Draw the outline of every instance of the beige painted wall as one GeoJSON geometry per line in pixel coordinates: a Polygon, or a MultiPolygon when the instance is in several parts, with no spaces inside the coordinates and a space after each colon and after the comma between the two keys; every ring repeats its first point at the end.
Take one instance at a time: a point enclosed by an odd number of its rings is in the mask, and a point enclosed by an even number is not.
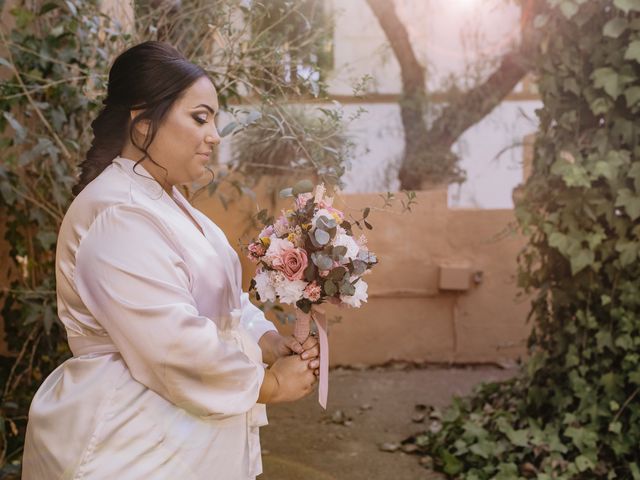
{"type": "MultiPolygon", "coordinates": [[[[341,321],[330,327],[331,364],[380,364],[392,360],[465,363],[490,362],[509,362],[524,354],[528,328],[525,321],[529,305],[528,299],[517,299],[516,274],[516,255],[525,243],[525,239],[507,231],[515,219],[511,210],[449,210],[446,205],[446,189],[417,192],[418,205],[412,207],[413,212],[401,213],[401,204],[382,210],[383,201],[379,194],[362,194],[344,195],[336,198],[335,205],[359,218],[359,210],[367,206],[374,207],[369,217],[375,230],[366,232],[370,249],[377,254],[380,262],[366,278],[369,285],[369,301],[360,309],[326,307],[329,314],[342,316],[341,321]],[[471,282],[469,291],[443,291],[438,289],[440,265],[462,265],[482,273],[482,283],[471,282]]],[[[234,247],[239,251],[243,267],[244,289],[248,286],[255,267],[240,250],[259,229],[246,230],[248,215],[270,206],[264,193],[258,195],[258,202],[246,197],[234,202],[226,211],[216,198],[202,195],[192,202],[221,227],[234,247]]],[[[257,190],[278,190],[287,184],[284,180],[272,188],[266,179],[257,190]]],[[[280,200],[273,212],[289,206],[287,200],[280,200]]],[[[281,331],[286,332],[291,328],[274,321],[281,331]]]]}

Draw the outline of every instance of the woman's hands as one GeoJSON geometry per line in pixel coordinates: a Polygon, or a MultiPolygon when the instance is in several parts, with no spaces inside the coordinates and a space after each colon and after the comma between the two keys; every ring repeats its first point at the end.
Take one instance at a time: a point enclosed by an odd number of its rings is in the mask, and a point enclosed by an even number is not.
{"type": "Polygon", "coordinates": [[[319,355],[319,347],[317,338],[310,336],[307,339],[302,345],[292,336],[283,336],[279,333],[275,331],[268,331],[260,338],[259,343],[263,356],[263,361],[269,365],[273,365],[277,359],[295,354],[299,354],[303,360],[310,360],[308,366],[318,374],[319,362],[317,358],[319,355]]]}
{"type": "Polygon", "coordinates": [[[265,376],[258,400],[259,403],[275,403],[293,401],[300,399],[312,392],[317,380],[319,372],[319,347],[318,340],[311,336],[301,345],[291,336],[283,336],[276,332],[271,331],[264,334],[260,339],[259,344],[263,353],[263,361],[272,366],[265,371],[265,376]]]}
{"type": "Polygon", "coordinates": [[[312,392],[317,381],[317,378],[308,366],[308,362],[304,360],[298,355],[289,355],[291,356],[282,357],[275,362],[271,368],[266,371],[266,375],[271,374],[275,378],[276,388],[272,390],[270,397],[265,403],[275,403],[295,401],[304,397],[312,392]]]}

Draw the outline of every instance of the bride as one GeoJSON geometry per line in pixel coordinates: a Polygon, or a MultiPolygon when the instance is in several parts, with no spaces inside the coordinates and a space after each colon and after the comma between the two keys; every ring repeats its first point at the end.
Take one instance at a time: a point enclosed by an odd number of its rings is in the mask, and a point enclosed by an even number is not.
{"type": "Polygon", "coordinates": [[[313,336],[302,346],[291,337],[282,337],[242,290],[240,260],[220,228],[187,201],[176,187],[202,178],[211,152],[220,140],[213,120],[218,108],[216,90],[204,70],[186,60],[176,49],[165,43],[149,41],[120,53],[111,67],[105,106],[93,123],[94,141],[81,168],[80,180],[73,190],[75,197],[62,222],[57,242],[56,273],[58,314],[65,327],[73,356],[47,376],[31,402],[26,434],[22,478],[26,480],[74,479],[165,480],[236,480],[253,479],[262,472],[258,429],[267,423],[265,404],[298,400],[311,392],[316,384],[318,345],[313,336]]]}

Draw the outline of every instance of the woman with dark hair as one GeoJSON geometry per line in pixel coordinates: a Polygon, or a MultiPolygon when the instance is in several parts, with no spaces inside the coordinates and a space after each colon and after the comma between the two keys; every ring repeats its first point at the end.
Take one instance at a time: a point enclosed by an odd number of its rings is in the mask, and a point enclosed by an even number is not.
{"type": "Polygon", "coordinates": [[[318,346],[313,338],[301,346],[291,337],[282,337],[242,290],[240,261],[221,229],[188,202],[175,186],[196,181],[206,173],[209,155],[220,140],[214,121],[218,106],[215,88],[204,70],[185,59],[176,49],[162,42],[144,42],[121,53],[111,66],[105,107],[92,124],[95,139],[81,167],[79,183],[72,189],[75,196],[63,220],[58,237],[56,260],[58,314],[65,327],[72,356],[46,378],[32,400],[26,433],[22,478],[28,480],[75,479],[232,480],[253,479],[262,472],[258,428],[267,423],[264,404],[297,400],[310,393],[316,383],[318,346]]]}

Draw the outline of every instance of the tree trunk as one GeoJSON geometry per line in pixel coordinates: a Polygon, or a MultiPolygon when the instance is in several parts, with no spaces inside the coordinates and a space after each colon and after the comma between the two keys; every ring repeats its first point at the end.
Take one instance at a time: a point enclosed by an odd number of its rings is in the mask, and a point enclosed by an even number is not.
{"type": "Polygon", "coordinates": [[[457,166],[458,159],[451,150],[452,145],[467,129],[481,120],[495,108],[513,89],[529,70],[528,54],[530,50],[528,33],[534,0],[527,0],[523,9],[522,21],[523,43],[504,55],[497,70],[483,83],[459,95],[448,104],[429,128],[426,123],[425,116],[427,95],[424,68],[417,60],[405,26],[397,16],[392,0],[366,0],[378,21],[390,44],[401,70],[402,90],[400,102],[401,116],[404,130],[405,148],[399,173],[400,189],[413,190],[419,189],[425,180],[430,183],[447,183],[464,178],[457,166]]]}

